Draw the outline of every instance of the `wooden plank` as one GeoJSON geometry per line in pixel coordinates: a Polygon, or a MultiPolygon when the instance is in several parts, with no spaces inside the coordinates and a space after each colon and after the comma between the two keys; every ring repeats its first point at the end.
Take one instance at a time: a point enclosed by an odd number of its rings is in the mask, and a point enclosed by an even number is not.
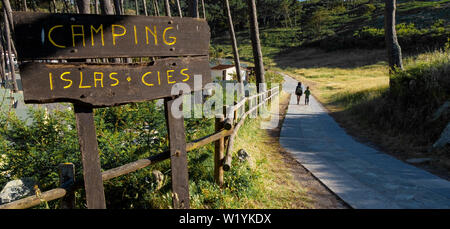
{"type": "Polygon", "coordinates": [[[19,60],[42,59],[66,59],[112,57],[166,56],[185,56],[208,55],[210,36],[210,31],[206,20],[195,18],[155,17],[123,15],[66,14],[57,14],[26,12],[13,12],[16,45],[19,60]]]}
{"type": "Polygon", "coordinates": [[[183,116],[176,118],[173,115],[176,111],[173,106],[174,102],[184,99],[182,95],[178,97],[173,97],[165,98],[164,102],[166,119],[168,131],[171,165],[172,184],[173,200],[173,207],[179,209],[187,209],[190,207],[189,198],[189,191],[188,174],[187,161],[186,142],[184,122],[183,116]]]}
{"type": "Polygon", "coordinates": [[[90,209],[106,209],[104,189],[102,178],[97,139],[92,108],[78,105],[74,105],[75,114],[80,148],[82,156],[83,172],[86,195],[87,207],[90,209]]]}
{"type": "MultiPolygon", "coordinates": [[[[215,145],[214,164],[214,179],[217,185],[221,187],[223,186],[224,178],[223,162],[222,162],[224,155],[224,146],[225,148],[224,138],[220,138],[219,140],[215,141],[215,145]]],[[[217,132],[223,129],[224,125],[223,120],[224,122],[224,117],[216,117],[215,120],[215,131],[217,132]]]]}
{"type": "Polygon", "coordinates": [[[65,189],[61,188],[57,188],[42,193],[40,198],[35,195],[31,196],[12,202],[0,205],[0,209],[24,209],[36,206],[42,203],[42,201],[40,200],[51,201],[60,198],[66,195],[67,191],[65,189]]]}
{"type": "Polygon", "coordinates": [[[73,186],[75,182],[75,168],[74,164],[70,163],[62,163],[58,165],[59,169],[59,175],[60,187],[66,189],[67,193],[66,194],[61,200],[60,205],[60,209],[71,209],[75,208],[75,194],[73,188],[73,186]]]}
{"type": "Polygon", "coordinates": [[[187,83],[193,91],[194,87],[194,75],[202,75],[202,86],[211,81],[209,62],[207,57],[166,58],[157,60],[152,64],[105,64],[85,63],[53,64],[30,62],[20,65],[24,96],[25,103],[40,103],[63,102],[70,102],[97,107],[113,106],[133,102],[139,102],[171,96],[172,86],[178,83],[187,83]]]}

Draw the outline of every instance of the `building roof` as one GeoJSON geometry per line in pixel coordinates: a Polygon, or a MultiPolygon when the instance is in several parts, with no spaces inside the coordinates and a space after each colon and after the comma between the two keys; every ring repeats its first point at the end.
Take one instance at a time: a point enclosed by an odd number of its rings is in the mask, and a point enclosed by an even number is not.
{"type": "Polygon", "coordinates": [[[222,64],[215,66],[210,69],[213,70],[222,70],[230,68],[234,68],[236,66],[234,65],[225,65],[222,64]]]}

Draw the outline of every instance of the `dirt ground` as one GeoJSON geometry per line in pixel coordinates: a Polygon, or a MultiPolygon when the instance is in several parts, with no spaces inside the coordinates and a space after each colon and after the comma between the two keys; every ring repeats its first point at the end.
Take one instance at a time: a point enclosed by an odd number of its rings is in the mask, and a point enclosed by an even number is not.
{"type": "MultiPolygon", "coordinates": [[[[314,208],[319,209],[347,209],[351,207],[348,205],[332,192],[325,186],[305,168],[296,160],[285,150],[280,146],[280,153],[282,156],[285,163],[286,168],[290,170],[292,174],[302,187],[303,187],[307,190],[307,194],[314,200],[314,208]]],[[[290,97],[290,94],[284,93],[280,96],[279,107],[279,114],[280,118],[279,120],[278,127],[274,129],[267,130],[272,137],[279,139],[281,129],[288,106],[290,97]]]]}

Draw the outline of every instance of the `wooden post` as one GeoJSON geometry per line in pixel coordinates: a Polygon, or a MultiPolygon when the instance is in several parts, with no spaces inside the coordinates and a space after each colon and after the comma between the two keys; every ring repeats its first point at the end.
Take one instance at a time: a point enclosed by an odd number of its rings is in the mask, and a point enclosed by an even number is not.
{"type": "MultiPolygon", "coordinates": [[[[224,173],[223,168],[223,162],[222,162],[224,155],[224,151],[225,145],[224,138],[220,138],[219,140],[215,141],[215,145],[214,164],[214,179],[217,185],[221,186],[222,188],[224,180],[223,177],[224,173]]],[[[220,116],[222,117],[216,117],[215,120],[215,131],[217,132],[224,128],[223,127],[224,116],[220,116]]],[[[224,107],[224,113],[226,116],[226,107],[224,107]]]]}
{"type": "Polygon", "coordinates": [[[98,146],[93,113],[93,109],[90,107],[82,106],[74,104],[74,108],[76,120],[80,149],[82,156],[83,172],[86,195],[87,207],[90,209],[106,209],[104,190],[101,172],[101,168],[98,150],[98,146]]]}
{"type": "Polygon", "coordinates": [[[66,191],[66,195],[61,199],[60,206],[61,209],[71,209],[75,208],[75,196],[74,191],[72,187],[74,185],[75,181],[75,168],[74,164],[70,163],[61,163],[63,164],[59,164],[59,175],[60,187],[65,189],[66,191]]]}
{"type": "Polygon", "coordinates": [[[187,209],[190,207],[189,198],[188,169],[187,166],[187,162],[186,141],[185,134],[184,119],[182,115],[179,119],[174,117],[172,108],[173,102],[177,99],[183,99],[183,96],[179,96],[177,97],[169,97],[164,99],[165,113],[166,120],[167,124],[169,143],[171,164],[172,186],[173,198],[173,207],[179,209],[187,209]]]}

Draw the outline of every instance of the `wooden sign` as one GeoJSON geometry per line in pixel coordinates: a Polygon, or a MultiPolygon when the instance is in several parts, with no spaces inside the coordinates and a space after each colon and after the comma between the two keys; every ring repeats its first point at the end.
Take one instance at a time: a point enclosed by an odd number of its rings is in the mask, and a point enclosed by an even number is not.
{"type": "Polygon", "coordinates": [[[184,97],[172,91],[173,87],[179,83],[186,83],[193,91],[197,79],[197,75],[201,75],[201,89],[206,84],[212,82],[208,58],[210,35],[209,27],[205,20],[196,18],[186,18],[104,15],[82,14],[56,14],[21,12],[13,12],[15,42],[19,60],[104,58],[121,57],[163,57],[151,63],[127,64],[64,63],[58,64],[51,64],[39,62],[23,62],[20,67],[25,103],[73,102],[80,148],[82,156],[83,172],[88,208],[106,208],[99,154],[94,121],[93,108],[119,105],[134,102],[138,102],[164,98],[167,124],[168,128],[171,158],[173,204],[174,208],[189,208],[189,189],[184,118],[172,116],[172,103],[184,97]]]}
{"type": "Polygon", "coordinates": [[[70,102],[97,107],[113,106],[133,102],[138,102],[156,99],[171,96],[172,86],[178,83],[186,83],[194,90],[194,75],[202,75],[202,87],[207,83],[211,82],[211,78],[208,57],[186,57],[184,58],[171,58],[159,59],[151,64],[91,64],[87,63],[51,64],[31,62],[26,63],[20,66],[25,102],[32,103],[70,102]]]}
{"type": "Polygon", "coordinates": [[[190,18],[156,17],[121,15],[68,14],[56,14],[25,12],[13,12],[13,18],[15,30],[15,40],[19,60],[44,59],[69,59],[109,57],[171,56],[185,56],[208,55],[210,39],[210,31],[207,23],[204,19],[190,18]]]}

